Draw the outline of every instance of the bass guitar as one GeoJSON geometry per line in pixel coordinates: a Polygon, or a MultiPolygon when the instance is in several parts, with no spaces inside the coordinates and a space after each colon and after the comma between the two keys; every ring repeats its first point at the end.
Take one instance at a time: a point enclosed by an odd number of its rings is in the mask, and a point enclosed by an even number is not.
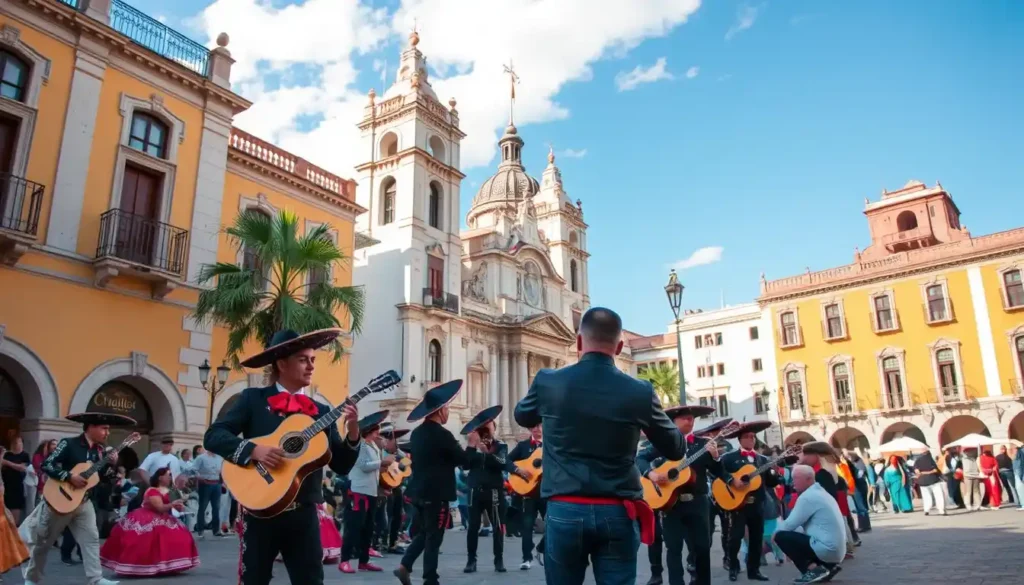
{"type": "Polygon", "coordinates": [[[526,479],[515,473],[510,473],[508,477],[509,484],[516,493],[525,497],[534,497],[539,491],[543,469],[542,464],[542,448],[538,448],[528,457],[515,463],[516,468],[528,470],[532,473],[530,478],[526,479]]]}
{"type": "Polygon", "coordinates": [[[249,513],[259,518],[268,518],[278,515],[292,504],[304,479],[310,474],[328,464],[331,458],[328,437],[323,431],[338,421],[346,404],[356,404],[367,396],[387,390],[399,383],[401,378],[393,369],[370,381],[368,385],[349,397],[333,410],[316,419],[300,413],[292,414],[283,420],[273,434],[248,440],[257,445],[278,447],[284,451],[281,464],[272,470],[258,462],[251,462],[243,467],[225,460],[222,469],[222,476],[226,485],[239,504],[249,513]]]}
{"type": "Polygon", "coordinates": [[[693,480],[693,473],[689,466],[706,453],[709,447],[720,435],[732,433],[740,427],[739,423],[731,422],[707,437],[708,441],[703,447],[683,460],[679,461],[667,461],[652,470],[666,477],[666,481],[662,483],[656,483],[645,477],[640,478],[644,493],[644,499],[653,509],[658,511],[668,509],[675,503],[679,490],[693,480]]]}
{"type": "Polygon", "coordinates": [[[74,487],[70,481],[59,481],[50,477],[45,483],[43,491],[44,498],[50,507],[58,514],[69,514],[78,508],[83,501],[87,492],[95,487],[99,483],[100,479],[98,472],[108,461],[112,462],[120,451],[140,441],[142,437],[139,433],[131,433],[110,456],[95,462],[87,462],[79,463],[69,470],[71,475],[78,475],[87,482],[85,487],[79,488],[74,487]]]}
{"type": "Polygon", "coordinates": [[[389,489],[394,489],[400,486],[405,479],[410,476],[412,472],[411,465],[411,459],[407,456],[396,461],[380,472],[380,482],[381,486],[389,489]]]}
{"type": "Polygon", "coordinates": [[[781,455],[756,468],[751,464],[744,465],[730,476],[734,479],[739,479],[746,484],[740,488],[735,487],[729,482],[719,479],[713,480],[711,488],[713,497],[718,506],[727,511],[733,511],[744,505],[749,494],[759,489],[762,485],[762,479],[761,475],[777,466],[778,462],[788,457],[799,455],[802,451],[800,447],[791,446],[781,455]]]}

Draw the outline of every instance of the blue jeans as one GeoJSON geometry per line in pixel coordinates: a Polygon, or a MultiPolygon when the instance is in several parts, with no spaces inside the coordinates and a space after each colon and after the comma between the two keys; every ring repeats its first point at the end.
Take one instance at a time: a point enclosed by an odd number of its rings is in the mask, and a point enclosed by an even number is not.
{"type": "Polygon", "coordinates": [[[1018,499],[1018,503],[1020,508],[1024,508],[1024,479],[1014,476],[1015,485],[1015,489],[1018,499]]]}
{"type": "Polygon", "coordinates": [[[212,507],[211,524],[210,528],[215,535],[221,533],[220,518],[221,482],[211,483],[197,482],[198,508],[194,532],[198,534],[202,534],[206,527],[206,508],[208,504],[212,507]]]}
{"type": "Polygon", "coordinates": [[[856,512],[858,519],[857,527],[858,531],[865,531],[871,529],[866,493],[861,491],[860,489],[854,489],[853,496],[856,512]]]}
{"type": "Polygon", "coordinates": [[[624,506],[579,504],[548,501],[545,525],[545,577],[547,582],[562,585],[583,585],[588,562],[593,563],[594,582],[598,585],[634,585],[636,581],[637,565],[637,552],[640,544],[638,524],[629,518],[624,506]]]}

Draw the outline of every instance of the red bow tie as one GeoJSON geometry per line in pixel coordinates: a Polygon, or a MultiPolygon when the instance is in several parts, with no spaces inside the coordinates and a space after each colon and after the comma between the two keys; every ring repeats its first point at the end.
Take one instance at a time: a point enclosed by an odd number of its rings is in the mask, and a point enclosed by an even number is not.
{"type": "Polygon", "coordinates": [[[741,450],[741,455],[745,457],[756,457],[756,452],[752,451],[741,450]]]}
{"type": "Polygon", "coordinates": [[[314,402],[306,396],[301,394],[293,394],[286,392],[279,392],[268,398],[268,403],[272,412],[285,415],[297,413],[301,413],[310,416],[314,416],[318,414],[318,409],[314,402]]]}
{"type": "Polygon", "coordinates": [[[695,436],[694,435],[691,435],[687,436],[687,441],[689,444],[693,444],[695,440],[695,436]]]}

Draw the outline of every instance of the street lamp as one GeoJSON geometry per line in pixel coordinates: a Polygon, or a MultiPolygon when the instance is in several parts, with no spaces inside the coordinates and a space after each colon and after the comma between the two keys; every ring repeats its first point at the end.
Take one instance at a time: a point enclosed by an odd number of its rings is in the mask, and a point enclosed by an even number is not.
{"type": "Polygon", "coordinates": [[[201,385],[210,394],[209,402],[207,427],[212,424],[213,408],[216,396],[224,389],[230,373],[230,368],[223,362],[217,369],[216,380],[210,380],[210,375],[211,367],[207,359],[198,369],[201,385]]]}
{"type": "Polygon", "coordinates": [[[668,284],[664,288],[671,308],[674,316],[677,336],[677,356],[679,379],[679,405],[686,406],[685,380],[683,364],[681,330],[681,320],[679,319],[682,296],[685,287],[679,282],[678,277],[674,269],[670,272],[668,284]]]}

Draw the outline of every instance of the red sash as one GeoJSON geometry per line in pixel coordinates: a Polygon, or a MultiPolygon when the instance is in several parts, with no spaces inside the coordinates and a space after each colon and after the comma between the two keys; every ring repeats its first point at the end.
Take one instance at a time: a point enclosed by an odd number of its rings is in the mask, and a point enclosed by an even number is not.
{"type": "Polygon", "coordinates": [[[590,505],[619,505],[624,506],[630,519],[640,524],[640,539],[643,544],[650,545],[654,542],[655,535],[654,512],[645,500],[630,500],[606,497],[595,497],[562,495],[552,497],[551,500],[568,503],[590,505]]]}

